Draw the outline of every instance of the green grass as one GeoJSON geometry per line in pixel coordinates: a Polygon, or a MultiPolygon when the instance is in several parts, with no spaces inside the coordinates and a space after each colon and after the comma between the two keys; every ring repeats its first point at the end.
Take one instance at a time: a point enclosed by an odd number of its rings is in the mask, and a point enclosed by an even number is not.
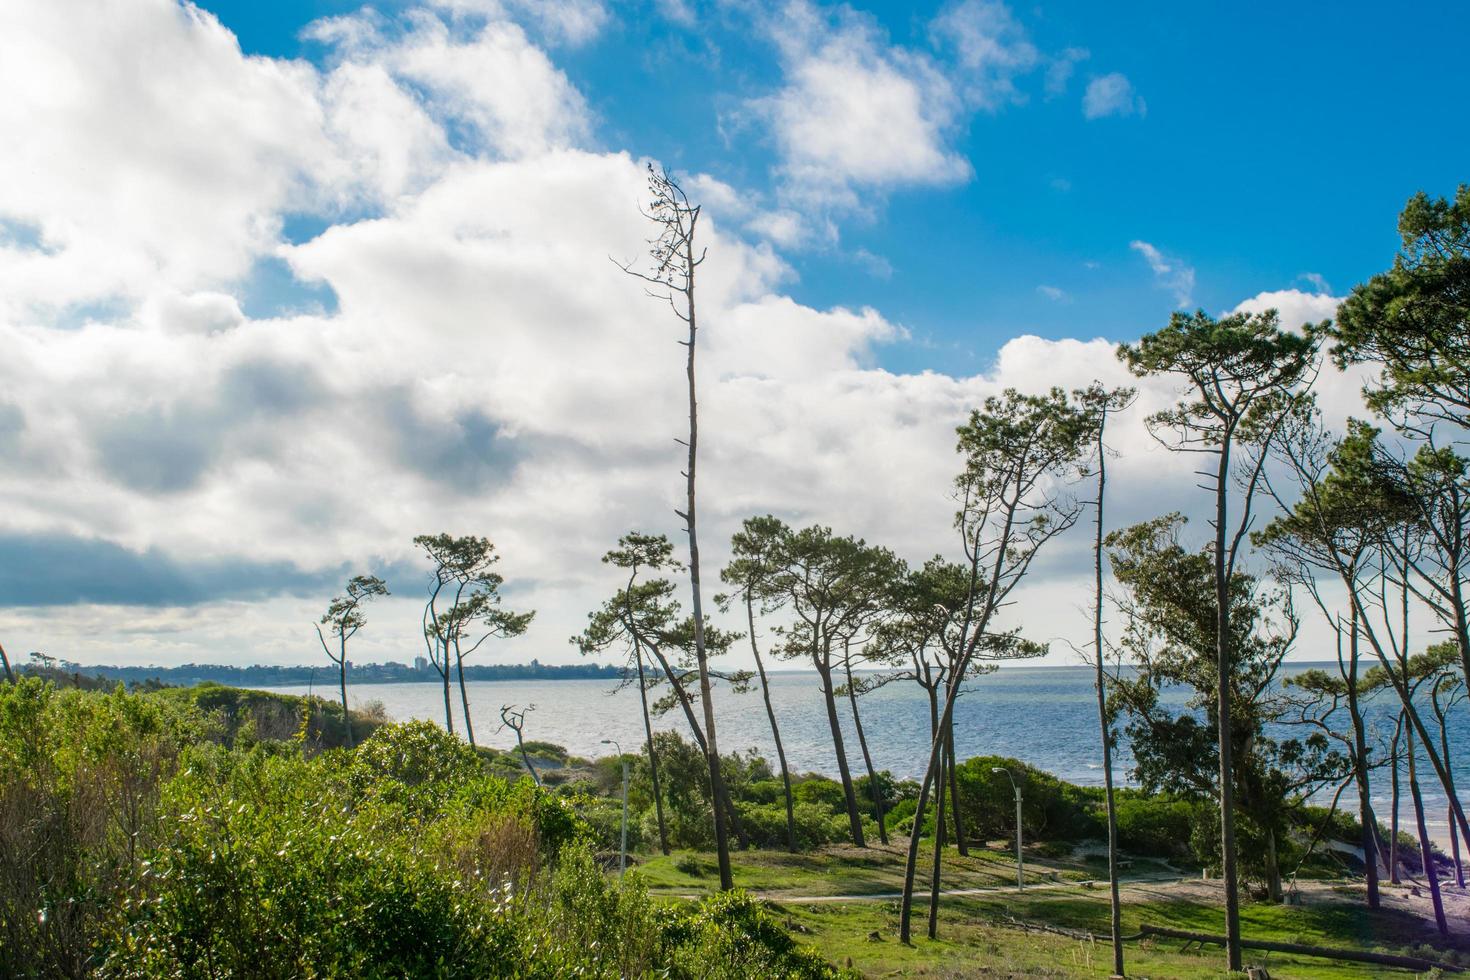
{"type": "MultiPolygon", "coordinates": [[[[1098,893],[1038,892],[1023,896],[948,897],[941,901],[937,940],[927,939],[927,905],[915,906],[913,946],[898,943],[898,902],[826,903],[779,903],[784,923],[829,959],[873,977],[909,975],[956,976],[983,972],[1048,976],[1108,976],[1111,972],[1110,946],[1017,927],[1012,920],[1073,928],[1105,929],[1109,917],[1105,889],[1098,893]]],[[[1279,907],[1249,904],[1242,909],[1243,933],[1249,938],[1409,953],[1447,959],[1447,954],[1417,947],[1425,937],[1421,926],[1405,915],[1336,907],[1279,907]]],[[[1130,975],[1161,977],[1217,977],[1223,975],[1223,950],[1215,946],[1183,948],[1179,940],[1144,940],[1127,943],[1124,951],[1130,975]]],[[[1360,978],[1414,974],[1378,966],[1246,950],[1246,965],[1267,965],[1273,978],[1360,978]]],[[[1188,901],[1153,901],[1124,906],[1124,934],[1135,932],[1141,922],[1216,933],[1223,931],[1223,914],[1219,909],[1188,901]]]]}
{"type": "MultiPolygon", "coordinates": [[[[901,891],[906,851],[897,845],[864,849],[836,847],[819,852],[792,854],[780,851],[749,851],[732,853],[732,868],[736,886],[773,898],[800,896],[862,895],[893,893],[901,891]]],[[[698,894],[718,887],[718,870],[713,855],[678,850],[668,857],[649,857],[639,866],[653,894],[698,894]]],[[[970,857],[960,857],[953,847],[946,852],[942,882],[944,889],[1003,888],[1015,885],[1015,866],[1012,854],[986,849],[972,849],[970,857]]],[[[1085,880],[1096,876],[1097,870],[1082,862],[1027,857],[1027,883],[1085,880]]],[[[921,869],[929,868],[932,851],[926,847],[921,869]]],[[[919,877],[920,887],[927,888],[929,877],[926,870],[919,877]]]]}
{"type": "MultiPolygon", "coordinates": [[[[920,875],[914,908],[912,947],[898,943],[898,901],[884,898],[845,902],[801,900],[820,896],[885,894],[901,890],[904,852],[897,847],[860,850],[843,846],[800,856],[764,850],[732,854],[736,884],[768,898],[780,921],[828,959],[869,976],[1109,976],[1112,967],[1110,946],[1022,927],[1029,923],[1104,934],[1110,926],[1107,887],[1085,888],[1076,883],[1099,877],[1095,861],[1028,859],[1029,882],[1057,876],[1048,886],[1016,893],[1011,855],[997,849],[977,850],[966,860],[952,850],[945,855],[944,888],[1001,887],[1001,891],[975,896],[942,897],[937,940],[927,939],[927,875],[920,875]]],[[[1442,948],[1426,923],[1409,913],[1387,909],[1370,913],[1355,895],[1316,890],[1302,906],[1247,903],[1241,911],[1246,938],[1410,954],[1451,962],[1470,963],[1470,944],[1442,948]]],[[[1124,892],[1123,932],[1134,935],[1143,923],[1217,934],[1224,932],[1223,911],[1203,885],[1141,882],[1130,884],[1124,892]]],[[[1184,948],[1181,940],[1150,939],[1126,944],[1128,974],[1140,977],[1223,977],[1224,950],[1214,946],[1184,948]]],[[[639,869],[655,895],[701,894],[719,885],[713,854],[677,853],[648,859],[639,869]]],[[[1364,978],[1414,973],[1376,966],[1246,950],[1246,965],[1266,965],[1273,978],[1364,978]]],[[[1129,873],[1145,876],[1169,871],[1154,862],[1135,862],[1129,873]]]]}

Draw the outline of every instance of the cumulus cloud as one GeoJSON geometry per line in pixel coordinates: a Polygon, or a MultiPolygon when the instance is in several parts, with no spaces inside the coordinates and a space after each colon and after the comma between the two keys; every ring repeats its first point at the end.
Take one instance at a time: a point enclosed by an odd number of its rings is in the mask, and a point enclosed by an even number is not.
{"type": "Polygon", "coordinates": [[[1121,73],[1113,72],[1090,79],[1083,98],[1083,111],[1085,118],[1090,120],[1114,116],[1146,116],[1147,107],[1143,98],[1137,94],[1128,78],[1121,73]]]}
{"type": "Polygon", "coordinates": [[[419,89],[438,118],[469,126],[478,138],[477,151],[491,150],[510,157],[522,157],[553,148],[574,145],[586,137],[589,121],[583,97],[543,51],[530,42],[521,26],[509,20],[488,19],[465,31],[461,26],[421,12],[409,12],[406,25],[387,21],[369,8],[366,12],[325,19],[308,28],[307,37],[333,46],[345,65],[369,64],[419,89]]]}
{"type": "Polygon", "coordinates": [[[36,245],[0,245],[0,308],[16,315],[32,309],[50,312],[139,294],[157,284],[189,289],[236,280],[276,240],[283,210],[310,207],[333,166],[332,142],[323,129],[317,74],[299,63],[244,57],[233,35],[210,14],[172,0],[143,0],[126,8],[57,3],[10,5],[0,17],[0,142],[0,217],[33,230],[36,245]]]}
{"type": "Polygon", "coordinates": [[[1183,308],[1190,305],[1195,284],[1195,268],[1175,257],[1167,255],[1150,243],[1140,240],[1135,240],[1130,243],[1130,248],[1142,255],[1153,273],[1158,286],[1173,293],[1177,307],[1183,308]]]}
{"type": "MultiPolygon", "coordinates": [[[[0,281],[25,287],[25,304],[0,307],[0,549],[13,580],[0,583],[6,644],[89,661],[174,662],[245,658],[299,662],[315,657],[307,624],[348,572],[384,571],[397,596],[377,607],[359,657],[404,660],[418,651],[416,533],[486,533],[500,545],[515,605],[539,609],[535,632],[506,649],[507,657],[569,658],[564,640],[615,584],[597,558],[629,528],[676,533],[684,394],[678,322],[606,259],[639,257],[649,230],[632,205],[645,193],[644,160],[586,146],[586,102],[525,31],[491,11],[337,18],[312,33],[332,50],[324,67],[243,56],[226,30],[198,10],[156,1],[124,15],[32,6],[3,25],[0,53],[53,48],[47,87],[19,87],[0,115],[26,165],[1,157],[0,218],[18,229],[0,245],[0,281]],[[241,278],[266,257],[337,296],[332,309],[247,313],[241,278]],[[121,114],[147,148],[125,148],[115,167],[86,169],[77,161],[103,159],[109,114],[121,114]],[[285,239],[284,219],[304,209],[322,231],[285,239]],[[134,70],[142,45],[174,91],[134,70]],[[78,322],[63,308],[107,298],[78,322]],[[21,125],[55,109],[55,126],[21,125]]],[[[1013,339],[985,371],[968,377],[883,371],[876,353],[908,332],[877,309],[811,308],[780,292],[790,271],[774,249],[741,233],[756,221],[779,224],[780,212],[742,212],[738,195],[711,176],[689,181],[711,204],[701,285],[702,510],[711,571],[740,518],[769,511],[891,543],[912,561],[951,547],[953,426],[999,389],[1130,383],[1107,341],[1013,339]]],[[[1147,516],[1192,486],[1191,466],[1154,446],[1136,420],[1176,398],[1172,384],[1152,378],[1117,431],[1119,520],[1147,516]]],[[[879,49],[877,83],[903,90],[906,64],[879,49]]],[[[1058,573],[1042,576],[1019,610],[1057,599],[1058,573]]],[[[823,64],[846,65],[842,41],[823,64]]]]}
{"type": "Polygon", "coordinates": [[[793,198],[816,205],[857,206],[857,188],[956,183],[970,177],[969,163],[948,147],[946,139],[960,112],[960,97],[938,66],[925,55],[889,45],[876,24],[848,10],[831,15],[807,2],[790,3],[769,26],[780,52],[786,83],[779,91],[750,103],[750,110],[768,124],[780,156],[783,174],[793,198]]]}
{"type": "MultiPolygon", "coordinates": [[[[792,0],[760,21],[779,52],[785,82],[777,91],[748,101],[744,111],[768,130],[776,147],[785,202],[821,226],[823,213],[866,210],[871,192],[909,186],[945,186],[969,180],[974,170],[952,142],[970,115],[1025,100],[1015,82],[1045,60],[1009,7],[995,0],[960,0],[944,6],[928,26],[929,49],[894,44],[876,21],[847,7],[825,8],[805,0],[792,0]]],[[[1078,54],[1071,49],[1060,58],[1074,61],[1078,54]]],[[[828,221],[827,238],[836,233],[828,221]]]]}

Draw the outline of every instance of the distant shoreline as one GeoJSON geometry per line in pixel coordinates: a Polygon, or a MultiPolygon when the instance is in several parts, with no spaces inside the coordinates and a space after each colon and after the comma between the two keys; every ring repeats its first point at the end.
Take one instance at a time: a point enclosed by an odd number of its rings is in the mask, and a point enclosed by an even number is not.
{"type": "MultiPolygon", "coordinates": [[[[155,683],[183,687],[210,682],[239,687],[293,686],[334,681],[337,675],[336,665],[254,665],[188,664],[171,667],[149,666],[88,665],[64,661],[47,664],[48,670],[68,675],[122,682],[130,685],[155,683]]],[[[529,664],[466,664],[462,670],[466,681],[620,679],[624,674],[620,665],[599,663],[545,664],[533,659],[529,664]]],[[[442,683],[442,678],[430,664],[379,663],[349,665],[348,680],[353,685],[416,683],[442,683]]],[[[21,665],[22,673],[31,665],[21,665]]]]}
{"type": "MultiPolygon", "coordinates": [[[[63,674],[121,682],[131,685],[154,683],[185,687],[209,682],[246,687],[290,687],[335,681],[336,665],[267,665],[187,664],[169,667],[161,666],[86,665],[58,659],[50,668],[63,674]]],[[[592,662],[564,664],[544,664],[534,659],[528,664],[465,664],[464,675],[466,681],[564,680],[620,680],[625,670],[622,665],[592,662]]],[[[442,677],[428,664],[387,663],[351,664],[347,678],[352,685],[400,684],[409,683],[442,684],[442,677]]],[[[1092,670],[1087,664],[1031,664],[1017,662],[1002,665],[1002,670],[1092,670]]],[[[1332,662],[1301,660],[1282,663],[1286,674],[1313,667],[1335,667],[1332,662]]],[[[774,669],[767,674],[811,674],[816,672],[799,668],[774,669]]],[[[869,667],[853,671],[859,674],[883,672],[869,667]]],[[[19,668],[24,673],[30,665],[22,663],[19,668]]]]}

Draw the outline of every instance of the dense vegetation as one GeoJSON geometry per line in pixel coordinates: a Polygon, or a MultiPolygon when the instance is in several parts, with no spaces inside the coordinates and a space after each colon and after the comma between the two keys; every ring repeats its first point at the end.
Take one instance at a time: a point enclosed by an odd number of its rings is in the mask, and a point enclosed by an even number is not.
{"type": "Polygon", "coordinates": [[[595,835],[570,798],[490,773],[481,756],[430,723],[381,724],[354,750],[339,749],[317,703],[222,688],[137,693],[81,691],[27,678],[0,686],[0,976],[66,976],[633,976],[828,976],[835,971],[796,945],[756,902],[736,892],[693,904],[651,901],[635,876],[622,884],[606,876],[594,853],[595,835]],[[297,709],[299,723],[282,738],[275,729],[282,705],[297,709]]]}

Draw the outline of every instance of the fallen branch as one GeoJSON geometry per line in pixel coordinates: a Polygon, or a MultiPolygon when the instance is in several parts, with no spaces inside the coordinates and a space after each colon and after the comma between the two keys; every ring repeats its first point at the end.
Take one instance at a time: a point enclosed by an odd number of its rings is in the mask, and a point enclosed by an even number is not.
{"type": "MultiPolygon", "coordinates": [[[[1424,972],[1433,969],[1457,973],[1464,972],[1462,968],[1451,964],[1413,956],[1323,947],[1292,943],[1246,939],[1242,938],[1240,942],[1243,947],[1268,951],[1396,967],[1424,972]]],[[[1155,936],[1190,940],[1194,942],[1224,945],[1227,937],[1146,924],[1141,924],[1140,936],[1155,936]]]]}

